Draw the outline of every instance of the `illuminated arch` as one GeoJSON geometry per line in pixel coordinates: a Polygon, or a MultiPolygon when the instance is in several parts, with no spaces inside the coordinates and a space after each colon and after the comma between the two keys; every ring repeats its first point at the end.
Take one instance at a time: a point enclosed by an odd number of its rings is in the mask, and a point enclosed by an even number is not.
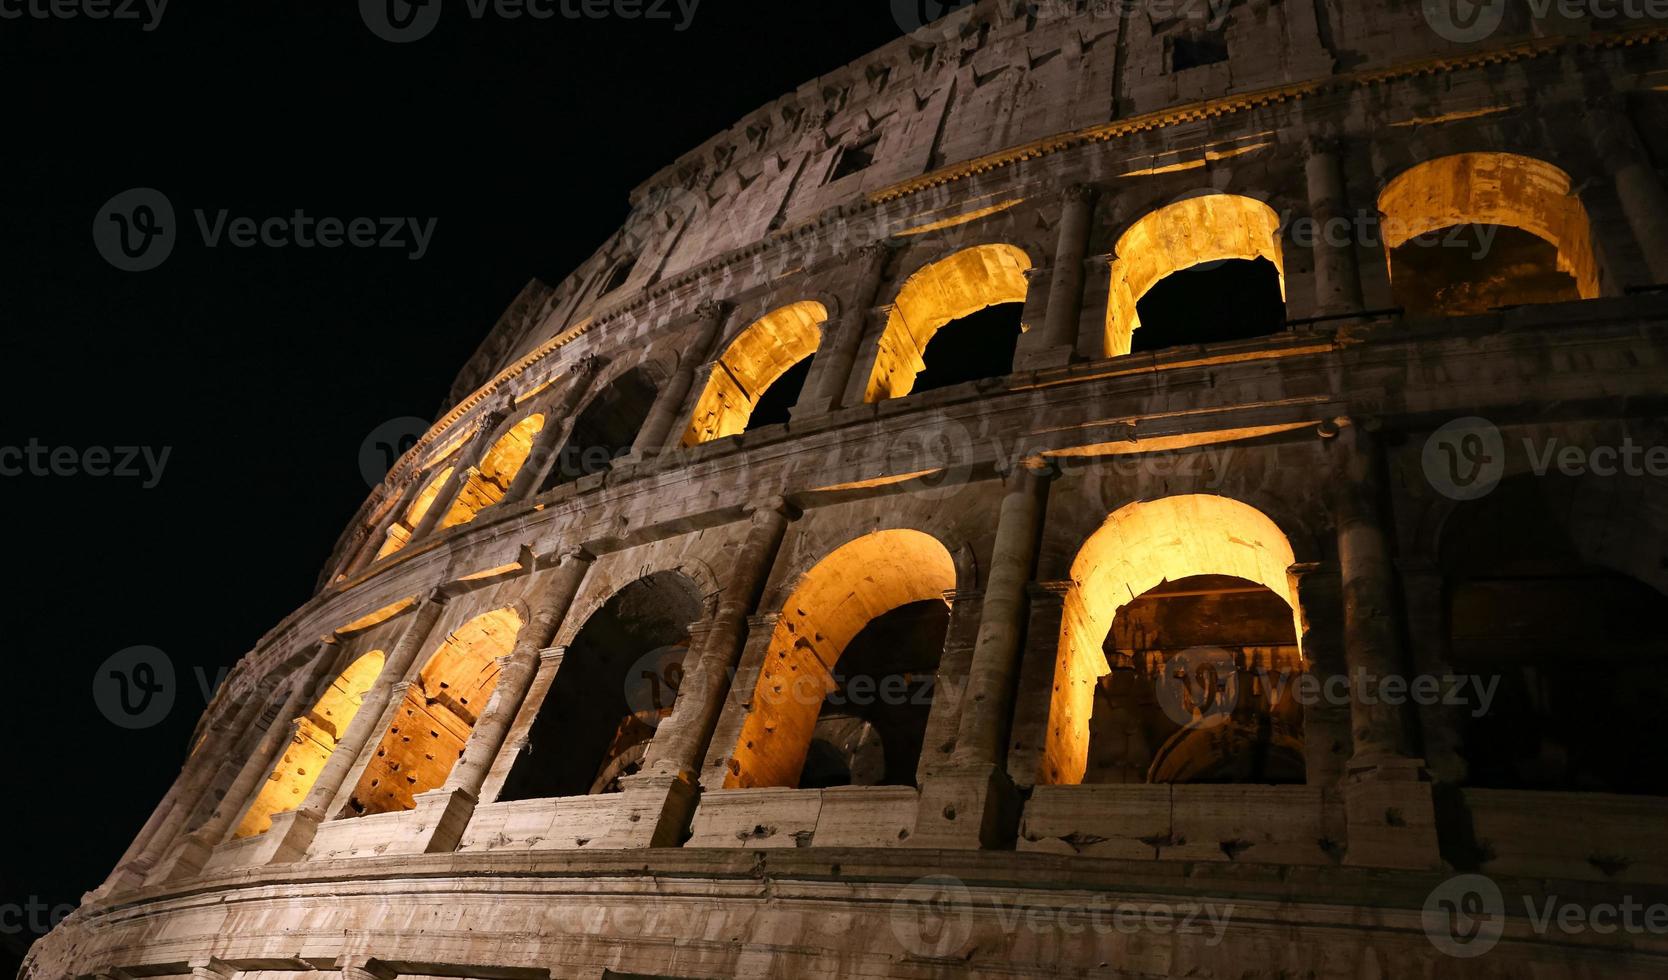
{"type": "Polygon", "coordinates": [[[432,479],[409,506],[402,519],[394,521],[388,529],[386,539],[376,557],[380,559],[399,551],[409,543],[412,532],[434,504],[441,490],[450,478],[456,467],[447,467],[432,479]]]}
{"type": "Polygon", "coordinates": [[[869,533],[834,550],[801,578],[784,604],[762,664],[749,713],[743,725],[724,787],[796,786],[824,696],[832,689],[832,670],[850,642],[874,618],[910,603],[942,598],[957,585],[954,558],[936,538],[915,530],[886,530],[869,533]]]}
{"type": "MultiPolygon", "coordinates": [[[[266,833],[270,826],[272,814],[298,807],[311,789],[322,768],[357,713],[364,697],[381,672],[385,658],[382,651],[374,651],[359,658],[336,678],[316,704],[299,720],[298,729],[291,743],[247,810],[234,834],[235,839],[266,833]]],[[[285,723],[288,719],[275,719],[275,724],[285,723]]]]}
{"type": "Polygon", "coordinates": [[[1109,671],[1102,645],[1120,608],[1163,583],[1205,574],[1230,576],[1260,584],[1284,599],[1297,614],[1296,586],[1288,570],[1296,561],[1289,541],[1274,522],[1252,506],[1224,497],[1195,493],[1130,504],[1113,513],[1079,550],[1070,569],[1072,584],[1067,593],[1057,659],[1042,782],[1052,784],[1081,783],[1087,762],[1089,723],[1096,680],[1109,671]]]}
{"type": "Polygon", "coordinates": [[[1384,218],[1384,246],[1387,253],[1421,235],[1458,225],[1473,224],[1510,226],[1532,234],[1556,247],[1558,269],[1574,278],[1581,299],[1599,296],[1598,273],[1586,210],[1572,191],[1571,177],[1560,168],[1535,158],[1509,153],[1485,152],[1458,154],[1424,162],[1395,177],[1379,195],[1378,209],[1384,218]]]}
{"type": "Polygon", "coordinates": [[[690,446],[745,432],[753,411],[765,391],[797,363],[815,353],[821,341],[821,325],[828,319],[828,311],[822,303],[804,300],[772,311],[743,330],[718,360],[695,407],[691,422],[683,437],[683,445],[690,446]]]}
{"type": "Polygon", "coordinates": [[[1280,223],[1278,214],[1265,203],[1245,196],[1215,193],[1189,198],[1153,211],[1136,221],[1118,240],[1111,269],[1111,284],[1105,336],[1105,355],[1118,356],[1130,353],[1134,331],[1141,326],[1137,305],[1145,294],[1168,276],[1209,261],[1267,259],[1279,272],[1281,295],[1285,295],[1285,273],[1278,231],[1280,223]]]}
{"type": "Polygon", "coordinates": [[[1032,267],[1029,257],[1021,249],[1004,243],[975,246],[921,268],[904,283],[892,305],[864,396],[866,403],[909,395],[924,364],[923,354],[936,332],[948,323],[992,306],[1025,302],[1028,286],[1025,273],[1032,267]]]}
{"type": "Polygon", "coordinates": [[[530,455],[535,437],[544,427],[546,420],[544,414],[534,413],[519,421],[501,436],[484,455],[479,465],[468,470],[456,500],[440,524],[441,529],[471,522],[478,512],[499,502],[505,496],[530,455]]]}
{"type": "Polygon", "coordinates": [[[413,809],[415,796],[441,786],[462,753],[480,711],[484,710],[498,679],[497,659],[510,653],[523,620],[515,610],[505,608],[479,615],[449,634],[408,688],[404,699],[351,797],[344,815],[360,815],[413,809]]]}

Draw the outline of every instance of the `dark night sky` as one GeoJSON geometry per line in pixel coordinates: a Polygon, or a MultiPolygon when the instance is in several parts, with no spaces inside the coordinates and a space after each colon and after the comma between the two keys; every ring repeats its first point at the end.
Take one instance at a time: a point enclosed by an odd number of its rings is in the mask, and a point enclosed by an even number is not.
{"type": "Polygon", "coordinates": [[[377,424],[403,416],[434,417],[456,372],[529,277],[565,275],[619,226],[633,185],[759,105],[896,37],[890,0],[771,4],[705,0],[683,34],[667,23],[619,20],[473,21],[451,0],[436,33],[415,44],[389,45],[366,30],[353,3],[174,0],[154,32],[125,21],[0,19],[0,75],[6,95],[0,142],[0,355],[6,367],[0,446],[169,447],[172,454],[154,490],[131,478],[0,476],[9,559],[7,825],[0,868],[1,940],[14,953],[34,937],[16,932],[18,906],[73,903],[106,874],[178,771],[186,739],[205,703],[193,673],[229,666],[308,595],[332,544],[369,489],[359,474],[359,445],[377,424]],[[138,185],[162,189],[185,221],[196,208],[254,217],[411,215],[438,219],[432,248],[420,263],[397,251],[204,248],[191,230],[155,272],[120,273],[94,250],[93,217],[114,194],[138,185]],[[105,720],[92,699],[93,674],[106,657],[135,644],[161,648],[174,664],[181,684],[174,710],[156,726],[128,732],[105,720]]]}

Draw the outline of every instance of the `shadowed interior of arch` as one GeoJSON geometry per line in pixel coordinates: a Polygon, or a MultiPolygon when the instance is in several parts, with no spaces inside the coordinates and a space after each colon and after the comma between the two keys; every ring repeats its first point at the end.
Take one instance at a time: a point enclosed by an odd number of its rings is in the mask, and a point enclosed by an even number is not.
{"type": "MultiPolygon", "coordinates": [[[[1295,559],[1287,538],[1269,518],[1247,504],[1221,496],[1193,493],[1134,503],[1119,509],[1085,542],[1074,559],[1064,607],[1041,778],[1044,784],[1082,783],[1089,768],[1092,721],[1103,679],[1124,665],[1119,657],[1109,663],[1108,648],[1118,655],[1120,639],[1130,650],[1129,668],[1134,669],[1136,647],[1146,647],[1147,662],[1164,658],[1176,641],[1140,626],[1161,623],[1164,616],[1199,612],[1200,603],[1185,602],[1187,592],[1227,594],[1238,579],[1280,598],[1292,622],[1283,629],[1265,621],[1265,629],[1220,634],[1226,647],[1281,647],[1301,637],[1295,590],[1289,571],[1295,559]],[[1113,632],[1115,621],[1125,606],[1131,606],[1126,634],[1113,632]]],[[[1177,772],[1178,778],[1211,777],[1202,763],[1190,763],[1177,772]]],[[[1199,635],[1197,623],[1173,631],[1176,637],[1199,635]]],[[[1262,599],[1258,615],[1266,617],[1272,608],[1262,599]]],[[[1129,774],[1129,761],[1123,759],[1117,772],[1129,774]]],[[[1115,677],[1106,687],[1122,683],[1115,677]]]]}
{"type": "Polygon", "coordinates": [[[1142,216],[1121,235],[1115,247],[1105,335],[1105,354],[1110,357],[1132,353],[1148,312],[1175,313],[1175,319],[1156,323],[1160,338],[1141,338],[1141,349],[1262,335],[1284,328],[1284,260],[1279,238],[1279,216],[1268,204],[1241,195],[1208,193],[1178,201],[1142,216]],[[1176,290],[1235,290],[1221,306],[1204,305],[1196,295],[1186,304],[1187,297],[1161,293],[1152,304],[1142,304],[1152,289],[1177,277],[1176,290]],[[1267,267],[1271,265],[1280,309],[1275,315],[1267,285],[1267,267]],[[1251,267],[1227,266],[1227,262],[1252,263],[1251,267]]]}
{"type": "Polygon", "coordinates": [[[580,796],[620,791],[620,779],[639,771],[658,724],[671,713],[681,680],[690,627],[703,615],[700,588],[681,572],[667,571],[653,574],[623,587],[587,619],[565,652],[552,683],[497,799],[504,801],[580,796]]]}
{"type": "Polygon", "coordinates": [[[1463,153],[1421,163],[1388,183],[1379,198],[1392,290],[1398,304],[1413,315],[1454,316],[1482,313],[1501,307],[1598,297],[1598,275],[1586,212],[1564,171],[1540,160],[1511,153],[1463,153]]]}
{"type": "Polygon", "coordinates": [[[1204,263],[1176,272],[1154,285],[1137,303],[1141,327],[1133,333],[1130,353],[1140,353],[1184,345],[1228,342],[1272,335],[1285,330],[1285,308],[1277,266],[1263,257],[1252,260],[1232,259],[1204,263]]]}
{"type": "MultiPolygon", "coordinates": [[[[1032,266],[1027,255],[1014,245],[988,244],[965,249],[919,269],[904,282],[893,302],[876,353],[875,364],[866,383],[864,401],[875,402],[907,395],[918,388],[920,374],[930,365],[925,353],[933,345],[935,358],[953,364],[934,342],[937,335],[953,324],[945,334],[951,343],[978,344],[990,361],[972,360],[980,372],[1009,373],[1013,347],[1006,347],[1007,361],[999,365],[1001,350],[993,345],[1005,343],[1012,312],[992,314],[985,326],[973,316],[986,309],[1024,303],[1029,288],[1025,274],[1032,266]]],[[[957,383],[971,378],[957,378],[940,383],[957,383]]]]}
{"type": "Polygon", "coordinates": [[[473,618],[448,635],[407,688],[404,699],[395,708],[392,720],[340,815],[353,816],[413,809],[415,795],[441,787],[463,751],[474,725],[496,685],[499,671],[496,660],[510,653],[523,621],[514,609],[499,609],[473,618]]]}
{"type": "MultiPolygon", "coordinates": [[[[277,764],[240,820],[233,838],[256,836],[270,829],[272,814],[294,809],[302,803],[318,777],[320,771],[355,717],[365,694],[376,680],[382,669],[385,657],[382,651],[373,651],[360,657],[335,678],[327,690],[297,723],[296,733],[277,764]]],[[[274,724],[286,723],[288,719],[275,719],[274,724]]]]}
{"type": "Polygon", "coordinates": [[[1594,501],[1583,498],[1581,481],[1555,477],[1508,479],[1485,498],[1461,504],[1445,524],[1440,554],[1444,573],[1448,660],[1456,676],[1479,679],[1464,690],[1464,703],[1449,712],[1465,767],[1463,785],[1482,788],[1668,796],[1668,750],[1659,734],[1662,705],[1668,698],[1668,596],[1633,575],[1597,564],[1589,546],[1610,536],[1636,534],[1638,526],[1575,526],[1568,515],[1589,513],[1594,501]],[[1486,702],[1481,684],[1491,687],[1486,702]]]}
{"type": "Polygon", "coordinates": [[[629,453],[653,406],[658,389],[645,370],[639,367],[628,372],[608,385],[579,412],[565,443],[556,456],[540,491],[547,491],[561,484],[608,470],[616,459],[629,453]]]}
{"type": "MultiPolygon", "coordinates": [[[[867,534],[834,550],[800,578],[784,605],[759,668],[750,707],[725,775],[724,788],[799,787],[814,740],[824,742],[811,768],[813,779],[836,783],[863,778],[911,782],[920,751],[917,742],[912,759],[902,750],[924,720],[904,710],[893,713],[875,710],[831,711],[817,731],[831,694],[844,691],[846,705],[858,700],[842,657],[850,650],[863,677],[907,677],[906,688],[924,671],[936,669],[948,604],[944,595],[956,586],[956,571],[950,554],[936,538],[914,530],[885,530],[867,534]],[[894,731],[892,752],[864,750],[863,742],[884,739],[886,731],[894,731]],[[868,767],[861,778],[850,766],[864,760],[868,767]],[[905,640],[918,644],[907,649],[894,645],[905,640]]],[[[872,701],[898,700],[876,693],[872,701]]]]}
{"type": "Polygon", "coordinates": [[[1084,783],[1200,782],[1303,783],[1302,714],[1289,686],[1302,669],[1291,608],[1283,597],[1258,583],[1227,575],[1202,574],[1164,582],[1119,608],[1103,647],[1111,670],[1097,680],[1089,734],[1089,757],[1084,783]]]}

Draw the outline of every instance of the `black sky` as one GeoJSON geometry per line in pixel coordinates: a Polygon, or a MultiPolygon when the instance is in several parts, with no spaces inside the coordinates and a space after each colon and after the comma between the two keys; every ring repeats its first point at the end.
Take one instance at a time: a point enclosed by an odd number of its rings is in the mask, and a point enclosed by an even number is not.
{"type": "MultiPolygon", "coordinates": [[[[330,547],[369,489],[359,473],[359,446],[378,424],[404,416],[434,417],[456,372],[529,277],[565,275],[619,226],[632,186],[757,106],[896,37],[890,0],[790,3],[704,0],[687,31],[640,20],[473,21],[451,0],[436,32],[416,44],[389,45],[365,28],[354,3],[172,0],[155,31],[124,21],[0,19],[0,75],[7,104],[0,122],[0,357],[8,368],[0,403],[0,446],[167,447],[172,454],[155,489],[128,478],[0,476],[9,563],[7,825],[0,879],[0,909],[72,903],[102,879],[176,774],[187,737],[204,705],[195,672],[215,676],[307,598],[330,547]],[[119,273],[94,250],[93,217],[113,194],[142,185],[163,190],[185,221],[195,209],[241,216],[434,217],[435,241],[421,262],[399,251],[205,248],[187,231],[168,262],[150,273],[119,273]],[[101,716],[91,696],[94,670],[113,653],[140,644],[166,651],[181,684],[175,708],[158,726],[126,732],[101,716]]],[[[0,919],[0,939],[14,952],[33,938],[16,913],[0,919]]]]}

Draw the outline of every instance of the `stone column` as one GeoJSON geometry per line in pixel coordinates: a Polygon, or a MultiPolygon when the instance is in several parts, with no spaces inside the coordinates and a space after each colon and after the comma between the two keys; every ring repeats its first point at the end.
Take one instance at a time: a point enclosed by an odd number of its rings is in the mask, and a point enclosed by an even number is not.
{"type": "Polygon", "coordinates": [[[1592,107],[1588,115],[1590,131],[1600,158],[1604,161],[1629,224],[1654,284],[1668,284],[1668,193],[1640,143],[1631,120],[1624,113],[1609,105],[1592,107]]]}
{"type": "Polygon", "coordinates": [[[1022,339],[1023,353],[1016,359],[1015,371],[1032,370],[1063,366],[1075,359],[1082,312],[1085,264],[1092,223],[1095,189],[1089,185],[1073,184],[1061,193],[1062,211],[1057,230],[1057,241],[1053,261],[1048,305],[1042,330],[1035,340],[1022,339]]]}
{"type": "Polygon", "coordinates": [[[1397,583],[1381,503],[1385,489],[1382,452],[1377,436],[1360,420],[1351,420],[1329,442],[1334,456],[1332,498],[1342,595],[1344,654],[1349,673],[1352,755],[1346,766],[1344,793],[1350,841],[1345,863],[1359,866],[1426,869],[1440,867],[1432,795],[1422,759],[1412,757],[1405,702],[1386,703],[1382,682],[1391,676],[1409,682],[1396,614],[1397,583]]]}
{"type": "Polygon", "coordinates": [[[1352,751],[1348,699],[1339,700],[1337,694],[1347,691],[1348,672],[1344,651],[1342,599],[1337,566],[1332,562],[1295,564],[1289,571],[1295,578],[1300,618],[1304,631],[1299,640],[1307,671],[1318,696],[1302,705],[1306,783],[1335,795],[1352,751]]]}
{"type": "Polygon", "coordinates": [[[1051,464],[1026,462],[1015,465],[1006,480],[1006,493],[1001,506],[979,630],[970,671],[968,691],[959,726],[955,762],[959,765],[1000,766],[1003,761],[1020,653],[1030,602],[1026,587],[1032,577],[1049,486],[1054,473],[1051,464]]]}
{"type": "Polygon", "coordinates": [[[921,847],[1002,847],[1011,841],[1017,821],[1017,794],[1005,768],[1005,753],[1030,602],[1027,586],[1032,578],[1053,466],[1045,461],[1021,461],[1009,470],[999,516],[979,627],[962,702],[955,748],[949,767],[924,785],[917,829],[909,844],[921,847]]]}
{"type": "Polygon", "coordinates": [[[234,673],[227,686],[228,704],[220,710],[219,717],[189,757],[169,796],[173,801],[151,830],[142,843],[137,842],[108,878],[93,894],[99,896],[120,893],[142,885],[154,866],[166,853],[214,780],[227,763],[241,736],[253,726],[264,704],[259,696],[260,684],[244,695],[247,699],[233,709],[238,695],[232,686],[241,679],[234,673]]]}
{"type": "Polygon", "coordinates": [[[979,589],[955,590],[945,593],[950,605],[950,618],[943,649],[934,679],[934,688],[917,773],[918,783],[947,768],[953,759],[968,676],[982,613],[984,592],[979,589]]]}
{"type": "Polygon", "coordinates": [[[1314,228],[1313,255],[1316,313],[1323,316],[1362,311],[1363,307],[1362,291],[1355,249],[1356,228],[1348,209],[1340,141],[1312,136],[1305,144],[1308,195],[1314,228]]]}
{"type": "Polygon", "coordinates": [[[747,634],[747,618],[759,600],[789,523],[800,515],[797,508],[779,496],[752,508],[750,525],[745,539],[736,553],[733,568],[693,669],[687,672],[673,712],[662,725],[644,767],[696,775],[723,706],[724,696],[747,634]]]}
{"type": "Polygon", "coordinates": [[[557,456],[572,431],[573,417],[581,401],[589,391],[591,382],[605,362],[593,354],[580,359],[564,380],[565,386],[560,396],[545,413],[547,422],[536,438],[527,458],[501,503],[512,504],[536,494],[543,485],[553,467],[559,463],[557,456]]]}
{"type": "Polygon", "coordinates": [[[398,853],[407,846],[420,853],[439,853],[454,850],[478,801],[478,794],[525,699],[540,662],[540,653],[552,643],[595,557],[581,547],[565,552],[558,566],[541,581],[528,598],[529,616],[517,635],[511,655],[499,659],[500,674],[488,703],[473,727],[463,753],[441,788],[416,796],[416,809],[433,817],[419,822],[426,828],[414,841],[402,843],[387,853],[398,853]]]}
{"type": "Polygon", "coordinates": [[[380,735],[379,727],[396,686],[404,681],[444,608],[446,597],[437,590],[428,595],[412,614],[412,619],[387,659],[375,683],[362,699],[357,713],[323,767],[303,803],[295,810],[274,814],[271,829],[266,833],[254,864],[286,863],[303,859],[319,825],[328,818],[328,808],[371,739],[380,735]]]}
{"type": "Polygon", "coordinates": [[[188,964],[193,980],[233,980],[241,972],[230,965],[211,957],[205,959],[191,960],[188,964]]]}
{"type": "Polygon", "coordinates": [[[677,422],[688,420],[683,417],[689,394],[694,385],[698,367],[710,358],[713,347],[721,333],[726,311],[725,304],[709,300],[701,304],[696,311],[699,323],[694,339],[681,355],[676,369],[656,397],[649,414],[632,447],[632,455],[636,458],[660,453],[676,434],[677,422]]]}
{"type": "Polygon", "coordinates": [[[299,720],[322,694],[321,685],[331,679],[330,671],[339,661],[340,646],[332,635],[321,640],[311,661],[300,673],[289,695],[255,749],[245,761],[232,784],[204,824],[185,837],[149,877],[149,882],[182,880],[197,875],[207,864],[215,848],[224,841],[236,818],[242,814],[262,783],[269,777],[281,758],[285,748],[295,737],[299,720]]]}
{"type": "Polygon", "coordinates": [[[686,673],[671,715],[663,721],[649,748],[641,773],[624,780],[624,807],[632,826],[617,826],[598,846],[611,847],[674,846],[684,838],[697,802],[700,768],[719,721],[744,643],[748,640],[748,616],[759,601],[789,523],[800,515],[796,508],[780,496],[753,507],[748,532],[738,551],[716,612],[699,631],[693,629],[686,673]]]}
{"type": "Polygon", "coordinates": [[[511,401],[502,409],[489,412],[483,416],[476,431],[456,458],[450,474],[412,532],[409,544],[413,544],[433,531],[449,511],[461,490],[470,469],[477,467],[493,444],[494,439],[513,406],[511,401]]]}
{"type": "Polygon", "coordinates": [[[870,315],[884,285],[887,262],[891,254],[891,246],[884,241],[876,241],[863,246],[856,251],[857,284],[850,298],[850,305],[837,320],[829,320],[806,383],[805,394],[793,410],[794,416],[807,416],[825,413],[842,407],[870,315]]]}
{"type": "Polygon", "coordinates": [[[1081,725],[1086,735],[1089,717],[1054,719],[1054,691],[1058,671],[1067,597],[1074,584],[1069,581],[1033,582],[1028,588],[1030,609],[1015,696],[1015,705],[1008,743],[1007,773],[1017,788],[1024,792],[1041,783],[1052,782],[1045,771],[1051,723],[1081,725]]]}

